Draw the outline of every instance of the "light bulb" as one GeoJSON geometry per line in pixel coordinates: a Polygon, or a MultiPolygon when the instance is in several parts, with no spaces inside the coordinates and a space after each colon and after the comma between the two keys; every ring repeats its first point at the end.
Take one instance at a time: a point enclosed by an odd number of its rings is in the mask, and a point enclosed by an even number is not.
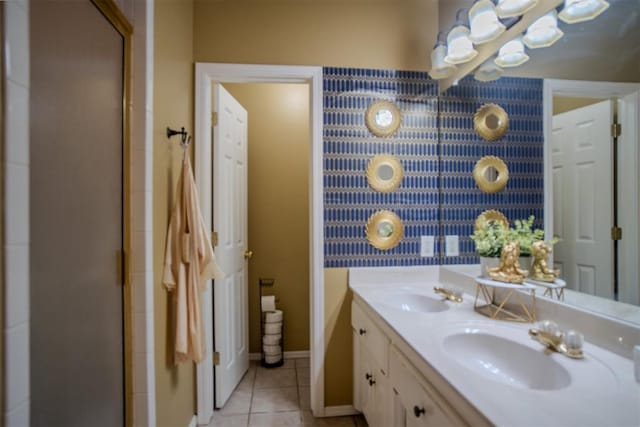
{"type": "Polygon", "coordinates": [[[557,27],[557,12],[554,10],[544,15],[531,24],[523,38],[523,42],[528,48],[533,49],[537,48],[548,47],[552,45],[561,38],[565,34],[557,27]]]}
{"type": "Polygon", "coordinates": [[[453,65],[468,62],[476,56],[478,52],[474,49],[473,44],[469,38],[470,30],[463,25],[458,25],[449,32],[447,39],[447,54],[444,60],[448,63],[453,65]]]}
{"type": "Polygon", "coordinates": [[[470,33],[469,39],[475,44],[482,44],[493,40],[505,31],[505,26],[499,20],[496,13],[494,4],[489,0],[478,0],[469,11],[470,33]]]}
{"type": "Polygon", "coordinates": [[[518,16],[522,15],[534,7],[538,2],[538,0],[499,0],[497,5],[495,9],[497,14],[500,18],[504,18],[518,16]]]}
{"type": "Polygon", "coordinates": [[[609,2],[602,0],[565,0],[563,9],[558,16],[563,22],[570,24],[587,21],[595,18],[609,8],[609,2]]]}
{"type": "Polygon", "coordinates": [[[441,79],[449,77],[456,71],[457,67],[454,65],[445,62],[446,48],[445,44],[439,44],[431,51],[431,70],[428,72],[431,78],[436,79],[441,79]]]}
{"type": "Polygon", "coordinates": [[[500,48],[498,56],[494,61],[497,65],[504,68],[511,67],[515,67],[523,64],[529,60],[529,56],[525,53],[525,49],[522,40],[520,36],[506,43],[500,48]]]}
{"type": "Polygon", "coordinates": [[[503,74],[503,69],[497,65],[495,63],[493,59],[489,59],[484,63],[476,70],[474,74],[474,78],[479,81],[485,82],[492,81],[499,79],[503,74]]]}

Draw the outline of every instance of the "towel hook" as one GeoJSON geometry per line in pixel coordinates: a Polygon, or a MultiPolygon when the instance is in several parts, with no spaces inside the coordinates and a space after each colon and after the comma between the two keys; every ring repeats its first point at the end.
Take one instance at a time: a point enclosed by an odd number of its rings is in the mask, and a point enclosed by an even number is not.
{"type": "Polygon", "coordinates": [[[183,126],[180,131],[178,131],[174,130],[167,126],[166,131],[167,138],[170,138],[175,135],[181,135],[181,145],[182,145],[184,149],[190,143],[191,139],[191,138],[183,126]]]}

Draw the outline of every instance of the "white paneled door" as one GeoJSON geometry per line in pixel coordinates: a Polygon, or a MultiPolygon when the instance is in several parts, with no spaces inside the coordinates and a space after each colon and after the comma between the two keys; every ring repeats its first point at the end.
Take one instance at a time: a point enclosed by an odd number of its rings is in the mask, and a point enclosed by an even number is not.
{"type": "Polygon", "coordinates": [[[552,162],[553,166],[553,204],[554,234],[559,236],[561,240],[556,246],[554,260],[570,287],[591,294],[608,298],[614,298],[613,242],[610,233],[613,223],[613,145],[611,131],[613,120],[613,103],[608,100],[553,116],[552,162]]]}
{"type": "Polygon", "coordinates": [[[214,88],[214,110],[217,114],[218,124],[214,120],[213,163],[213,219],[214,229],[218,234],[217,258],[227,277],[215,281],[213,288],[214,328],[214,350],[219,353],[220,361],[215,368],[215,405],[218,409],[223,406],[248,368],[248,269],[246,256],[247,245],[247,111],[218,83],[214,88]]]}

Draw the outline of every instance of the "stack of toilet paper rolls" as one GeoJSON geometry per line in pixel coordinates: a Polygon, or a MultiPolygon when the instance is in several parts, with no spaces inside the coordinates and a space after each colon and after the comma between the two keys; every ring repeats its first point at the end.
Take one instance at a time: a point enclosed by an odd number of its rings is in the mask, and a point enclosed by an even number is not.
{"type": "Polygon", "coordinates": [[[282,359],[282,334],[283,312],[275,308],[275,296],[263,296],[261,300],[261,307],[264,318],[264,334],[262,338],[263,350],[266,363],[271,364],[280,362],[282,359]]]}

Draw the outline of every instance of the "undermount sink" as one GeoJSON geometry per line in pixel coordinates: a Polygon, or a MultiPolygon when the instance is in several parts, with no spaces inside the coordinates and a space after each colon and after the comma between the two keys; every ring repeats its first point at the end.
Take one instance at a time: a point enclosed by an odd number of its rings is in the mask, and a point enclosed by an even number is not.
{"type": "Polygon", "coordinates": [[[486,333],[480,332],[476,333],[458,333],[445,337],[443,341],[444,350],[454,359],[463,366],[489,379],[521,388],[536,390],[558,390],[568,387],[571,382],[571,377],[568,371],[541,348],[535,349],[511,340],[498,336],[486,333]]]}
{"type": "Polygon", "coordinates": [[[424,313],[433,312],[439,312],[449,309],[449,305],[442,301],[422,294],[402,292],[404,293],[384,293],[380,299],[381,303],[387,306],[398,310],[412,312],[420,312],[424,313]]]}

